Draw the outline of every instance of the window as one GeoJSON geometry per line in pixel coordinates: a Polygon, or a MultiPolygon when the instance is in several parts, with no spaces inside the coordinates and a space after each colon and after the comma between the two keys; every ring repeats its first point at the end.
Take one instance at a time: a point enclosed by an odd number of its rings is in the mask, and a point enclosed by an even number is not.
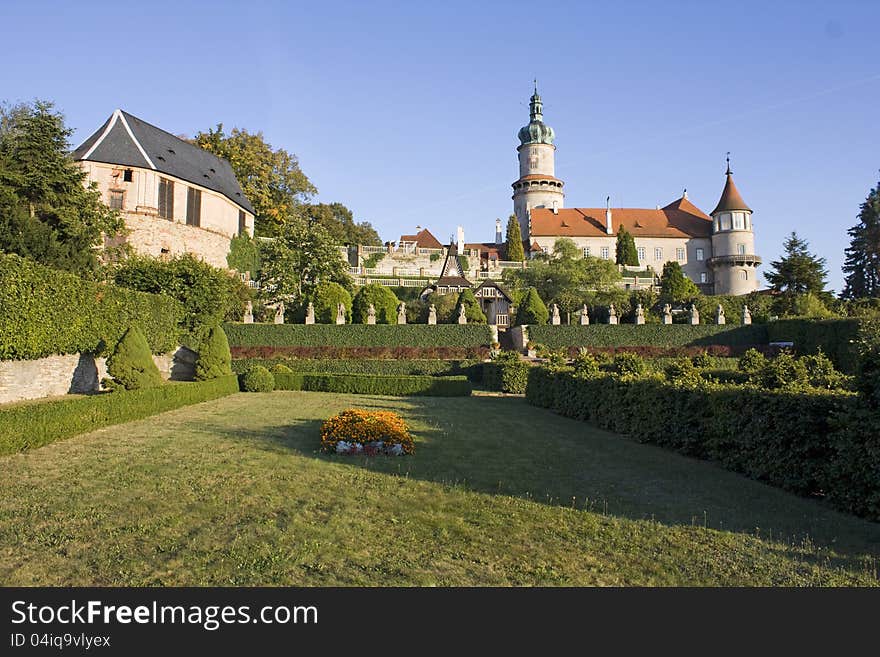
{"type": "Polygon", "coordinates": [[[174,182],[164,178],[159,179],[158,210],[159,216],[164,219],[173,220],[174,216],[174,182]]]}
{"type": "Polygon", "coordinates": [[[240,236],[246,234],[246,216],[244,210],[239,210],[238,215],[238,233],[240,236]]]}
{"type": "Polygon", "coordinates": [[[659,247],[655,247],[654,252],[654,258],[657,262],[658,261],[663,259],[663,249],[659,247]]]}
{"type": "Polygon", "coordinates": [[[744,213],[734,213],[734,223],[733,227],[737,230],[744,230],[744,213]]]}
{"type": "Polygon", "coordinates": [[[677,248],[676,251],[676,259],[679,261],[684,261],[685,259],[685,249],[683,248],[677,248]]]}
{"type": "Polygon", "coordinates": [[[601,258],[604,259],[609,259],[609,247],[601,247],[601,258]]]}
{"type": "Polygon", "coordinates": [[[583,248],[583,258],[587,258],[591,256],[591,248],[588,246],[583,248]]]}
{"type": "Polygon", "coordinates": [[[747,212],[745,215],[745,230],[751,230],[751,220],[750,216],[747,212]]]}
{"type": "Polygon", "coordinates": [[[746,253],[746,245],[744,244],[738,244],[737,247],[737,253],[740,255],[745,255],[746,253]]]}
{"type": "Polygon", "coordinates": [[[123,173],[123,178],[124,182],[132,182],[133,180],[133,171],[130,169],[126,169],[123,173]]]}
{"type": "Polygon", "coordinates": [[[696,260],[699,261],[703,261],[704,259],[704,249],[700,248],[696,248],[696,260]]]}
{"type": "Polygon", "coordinates": [[[731,226],[731,216],[728,212],[720,216],[720,230],[730,230],[731,226]]]}
{"type": "Polygon", "coordinates": [[[706,272],[701,272],[700,275],[700,282],[703,283],[707,283],[708,281],[708,276],[706,272]]]}
{"type": "Polygon", "coordinates": [[[740,280],[748,280],[748,273],[746,270],[742,270],[739,272],[739,276],[740,280]]]}
{"type": "Polygon", "coordinates": [[[124,192],[117,190],[109,190],[109,206],[111,209],[122,210],[124,206],[124,192]]]}
{"type": "Polygon", "coordinates": [[[640,263],[645,261],[646,259],[646,251],[645,247],[638,247],[637,251],[638,253],[638,259],[640,263]]]}
{"type": "Polygon", "coordinates": [[[194,226],[200,226],[201,191],[191,187],[189,187],[187,191],[187,201],[186,224],[194,226]]]}

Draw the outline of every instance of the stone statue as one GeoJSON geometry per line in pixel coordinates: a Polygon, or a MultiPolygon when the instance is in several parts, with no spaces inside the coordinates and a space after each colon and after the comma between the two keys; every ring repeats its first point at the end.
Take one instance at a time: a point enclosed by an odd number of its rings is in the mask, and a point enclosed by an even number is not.
{"type": "Polygon", "coordinates": [[[722,305],[718,304],[716,311],[716,325],[722,325],[726,324],[726,321],[724,309],[722,305]]]}
{"type": "Polygon", "coordinates": [[[274,324],[284,324],[284,319],[285,307],[283,301],[281,301],[277,304],[274,320],[274,324]]]}
{"type": "Polygon", "coordinates": [[[458,309],[458,313],[457,324],[467,324],[466,312],[463,304],[459,304],[458,309]]]}
{"type": "Polygon", "coordinates": [[[689,323],[692,325],[696,325],[700,324],[700,316],[698,311],[696,305],[692,303],[689,310],[689,323]]]}
{"type": "Polygon", "coordinates": [[[588,309],[586,304],[584,304],[581,310],[580,317],[580,325],[589,325],[589,316],[588,309]]]}
{"type": "Polygon", "coordinates": [[[406,310],[405,302],[401,302],[398,306],[397,311],[397,323],[400,325],[407,323],[406,310]]]}
{"type": "Polygon", "coordinates": [[[250,324],[254,323],[253,308],[252,302],[249,300],[247,302],[243,319],[243,323],[247,323],[250,324]]]}
{"type": "Polygon", "coordinates": [[[662,323],[666,325],[672,325],[672,310],[671,305],[667,303],[663,306],[662,315],[662,323]]]}
{"type": "Polygon", "coordinates": [[[309,301],[307,308],[305,320],[305,324],[309,325],[310,324],[315,324],[315,311],[313,303],[309,301]]]}
{"type": "Polygon", "coordinates": [[[638,303],[636,308],[635,315],[635,324],[640,325],[645,325],[645,319],[644,312],[642,304],[638,303]]]}
{"type": "Polygon", "coordinates": [[[346,323],[346,311],[345,307],[343,303],[339,303],[337,306],[337,311],[335,323],[338,325],[342,325],[346,323]]]}
{"type": "Polygon", "coordinates": [[[366,325],[376,325],[376,313],[375,309],[374,304],[370,303],[368,307],[368,311],[366,321],[366,325]]]}
{"type": "Polygon", "coordinates": [[[752,323],[752,319],[750,310],[747,305],[744,305],[742,309],[742,316],[741,320],[743,325],[749,325],[752,323]]]}
{"type": "Polygon", "coordinates": [[[437,325],[437,314],[436,309],[434,304],[431,304],[429,308],[427,321],[428,325],[437,325]]]}
{"type": "Polygon", "coordinates": [[[608,312],[608,324],[612,324],[614,325],[618,324],[618,319],[617,315],[616,310],[613,304],[610,304],[608,312]]]}
{"type": "Polygon", "coordinates": [[[553,325],[561,325],[561,320],[558,305],[554,303],[555,304],[551,304],[551,312],[552,310],[551,323],[553,325]]]}

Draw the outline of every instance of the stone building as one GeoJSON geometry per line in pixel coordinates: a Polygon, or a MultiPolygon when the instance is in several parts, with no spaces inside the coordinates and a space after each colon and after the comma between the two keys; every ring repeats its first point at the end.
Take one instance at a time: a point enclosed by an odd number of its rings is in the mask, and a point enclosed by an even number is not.
{"type": "Polygon", "coordinates": [[[108,120],[72,153],[74,158],[86,172],[88,181],[95,181],[108,207],[120,210],[129,232],[125,239],[137,253],[158,257],[192,253],[214,266],[226,268],[231,237],[243,234],[254,235],[254,211],[227,161],[120,110],[115,110],[108,120]]]}
{"type": "Polygon", "coordinates": [[[544,122],[542,101],[536,89],[530,100],[530,122],[518,132],[519,179],[513,184],[514,213],[519,221],[522,234],[532,256],[540,250],[550,252],[557,238],[566,237],[574,241],[584,255],[614,259],[617,233],[622,226],[634,236],[641,268],[650,266],[658,275],[667,261],[679,261],[685,274],[707,293],[745,295],[759,288],[756,269],[762,260],[756,253],[751,209],[744,202],[734,183],[728,160],[725,186],[717,206],[710,217],[689,201],[686,191],[679,198],[665,206],[652,209],[634,208],[612,208],[608,197],[605,208],[564,208],[563,181],[555,176],[555,131],[544,122]]]}

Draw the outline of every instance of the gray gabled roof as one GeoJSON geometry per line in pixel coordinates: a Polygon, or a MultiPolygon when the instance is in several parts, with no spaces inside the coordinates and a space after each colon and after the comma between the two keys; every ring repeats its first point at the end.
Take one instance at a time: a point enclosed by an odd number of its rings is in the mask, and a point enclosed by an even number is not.
{"type": "Polygon", "coordinates": [[[116,109],[104,124],[72,153],[73,159],[151,169],[220,193],[237,205],[251,213],[255,211],[244,193],[228,161],[183,140],[126,112],[116,109]]]}

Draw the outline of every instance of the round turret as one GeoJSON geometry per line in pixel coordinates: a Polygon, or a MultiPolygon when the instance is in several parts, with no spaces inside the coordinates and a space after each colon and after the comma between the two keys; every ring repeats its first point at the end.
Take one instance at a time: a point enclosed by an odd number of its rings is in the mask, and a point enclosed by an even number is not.
{"type": "Polygon", "coordinates": [[[738,295],[747,294],[758,289],[757,266],[761,263],[761,259],[755,252],[755,244],[751,209],[745,202],[737,189],[733,179],[728,160],[725,186],[718,203],[711,214],[713,220],[712,233],[712,257],[707,264],[713,269],[714,294],[738,295]]]}
{"type": "Polygon", "coordinates": [[[521,145],[530,144],[553,144],[555,137],[554,129],[543,122],[543,108],[541,99],[536,89],[530,100],[530,121],[528,125],[523,127],[519,130],[518,135],[521,145]]]}

